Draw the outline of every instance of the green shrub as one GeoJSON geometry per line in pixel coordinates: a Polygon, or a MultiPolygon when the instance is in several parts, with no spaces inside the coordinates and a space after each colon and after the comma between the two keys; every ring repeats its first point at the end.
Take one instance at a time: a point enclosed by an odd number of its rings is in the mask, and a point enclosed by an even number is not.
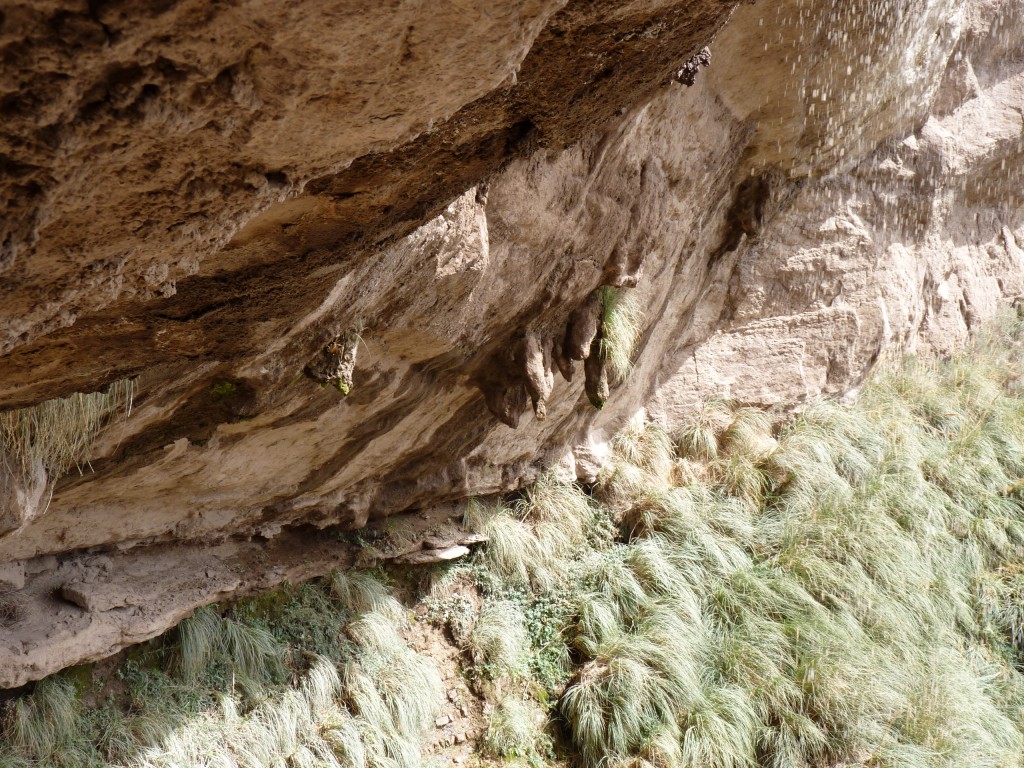
{"type": "Polygon", "coordinates": [[[11,745],[22,754],[38,759],[58,759],[72,750],[72,745],[81,720],[81,705],[74,686],[70,681],[58,676],[41,681],[29,696],[15,701],[9,712],[4,732],[11,745]]]}
{"type": "Polygon", "coordinates": [[[524,671],[528,640],[521,613],[517,605],[509,601],[491,600],[483,605],[468,640],[471,658],[487,677],[519,677],[524,671]]]}

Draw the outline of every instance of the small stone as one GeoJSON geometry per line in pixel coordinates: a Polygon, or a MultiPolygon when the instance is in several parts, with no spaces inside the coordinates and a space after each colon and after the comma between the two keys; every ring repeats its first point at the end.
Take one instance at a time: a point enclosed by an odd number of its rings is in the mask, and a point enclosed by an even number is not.
{"type": "Polygon", "coordinates": [[[447,715],[441,715],[435,720],[435,724],[437,728],[441,728],[447,725],[451,722],[451,718],[447,715]]]}
{"type": "Polygon", "coordinates": [[[460,711],[463,717],[468,717],[469,715],[469,711],[468,707],[464,704],[460,706],[460,711]]]}
{"type": "Polygon", "coordinates": [[[452,702],[456,702],[458,699],[458,689],[453,688],[447,692],[448,699],[452,702]]]}
{"type": "Polygon", "coordinates": [[[462,755],[456,755],[451,758],[453,763],[456,764],[460,764],[464,761],[464,756],[462,755]]]}
{"type": "Polygon", "coordinates": [[[463,744],[466,740],[466,734],[461,732],[454,735],[454,740],[456,744],[463,744]]]}
{"type": "Polygon", "coordinates": [[[467,547],[461,545],[457,545],[449,548],[438,550],[432,549],[415,551],[396,558],[396,562],[412,565],[416,565],[431,564],[460,558],[471,553],[467,547]]]}

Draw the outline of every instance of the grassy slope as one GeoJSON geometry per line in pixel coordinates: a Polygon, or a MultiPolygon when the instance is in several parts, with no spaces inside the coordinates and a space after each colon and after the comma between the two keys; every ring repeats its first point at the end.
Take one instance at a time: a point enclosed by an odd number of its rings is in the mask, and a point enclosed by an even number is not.
{"type": "MultiPolygon", "coordinates": [[[[1024,403],[1018,393],[1021,328],[1009,320],[962,356],[941,364],[909,360],[877,372],[854,406],[818,403],[774,439],[766,414],[712,403],[674,440],[652,425],[634,425],[617,437],[615,460],[590,499],[572,488],[547,481],[515,505],[473,510],[470,520],[493,537],[489,548],[469,570],[489,602],[518,604],[534,637],[524,652],[530,680],[519,695],[540,689],[566,747],[590,764],[677,766],[799,766],[849,764],[876,766],[1018,766],[1024,761],[1024,685],[1017,668],[1024,639],[1024,515],[1018,495],[1024,473],[1024,403]]],[[[525,742],[504,754],[537,755],[542,746],[525,742]]]]}
{"type": "Polygon", "coordinates": [[[234,605],[223,616],[213,608],[202,609],[164,639],[135,650],[106,684],[66,672],[38,684],[32,694],[14,702],[6,714],[7,749],[0,747],[0,766],[12,768],[31,765],[80,766],[123,765],[183,768],[195,766],[394,766],[419,764],[422,738],[434,721],[443,694],[440,678],[431,661],[412,652],[400,634],[407,613],[381,581],[366,573],[354,573],[234,605]]]}
{"type": "MultiPolygon", "coordinates": [[[[1011,320],[948,363],[909,361],[879,370],[851,407],[821,402],[776,435],[765,413],[710,403],[681,434],[669,436],[651,424],[633,424],[616,439],[614,460],[592,493],[547,478],[513,501],[469,504],[466,521],[492,538],[470,561],[438,569],[426,605],[463,649],[464,675],[490,704],[478,759],[539,764],[566,757],[590,765],[739,767],[860,766],[1018,766],[1024,764],[1024,682],[1017,668],[1024,646],[1024,401],[1018,393],[1022,329],[1011,320]]],[[[200,612],[161,644],[132,655],[116,676],[124,691],[87,708],[73,674],[55,677],[9,707],[0,766],[42,764],[415,766],[442,694],[435,666],[409,649],[399,633],[407,615],[381,582],[361,573],[216,611],[200,612]]]]}

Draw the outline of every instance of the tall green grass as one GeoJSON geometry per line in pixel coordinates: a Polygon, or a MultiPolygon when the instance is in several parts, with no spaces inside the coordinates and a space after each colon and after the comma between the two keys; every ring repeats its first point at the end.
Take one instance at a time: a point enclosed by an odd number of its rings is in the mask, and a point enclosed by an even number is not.
{"type": "Polygon", "coordinates": [[[643,313],[639,302],[631,290],[606,286],[601,289],[601,303],[602,307],[600,352],[607,366],[613,382],[622,382],[633,368],[632,358],[643,331],[643,313]]]}

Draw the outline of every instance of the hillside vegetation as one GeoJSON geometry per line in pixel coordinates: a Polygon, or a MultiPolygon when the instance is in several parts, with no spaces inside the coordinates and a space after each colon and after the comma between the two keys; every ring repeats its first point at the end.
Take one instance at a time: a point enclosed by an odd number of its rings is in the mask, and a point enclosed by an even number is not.
{"type": "Polygon", "coordinates": [[[1024,326],[1014,317],[988,328],[970,349],[948,361],[911,359],[882,364],[852,403],[820,402],[780,426],[770,414],[725,403],[708,403],[678,435],[650,423],[634,422],[614,439],[612,460],[593,489],[546,477],[513,499],[472,501],[466,508],[466,524],[490,538],[469,560],[435,569],[426,588],[414,594],[407,572],[389,574],[407,605],[397,601],[387,573],[352,573],[228,607],[204,609],[158,643],[136,650],[105,683],[73,671],[48,680],[6,707],[3,766],[71,765],[398,767],[445,761],[422,753],[445,694],[436,660],[408,647],[409,623],[431,621],[460,649],[461,673],[476,695],[488,701],[472,759],[482,762],[712,768],[830,766],[999,768],[1024,765],[1024,681],[1019,670],[1024,641],[1024,401],[1021,397],[1024,326]]]}

